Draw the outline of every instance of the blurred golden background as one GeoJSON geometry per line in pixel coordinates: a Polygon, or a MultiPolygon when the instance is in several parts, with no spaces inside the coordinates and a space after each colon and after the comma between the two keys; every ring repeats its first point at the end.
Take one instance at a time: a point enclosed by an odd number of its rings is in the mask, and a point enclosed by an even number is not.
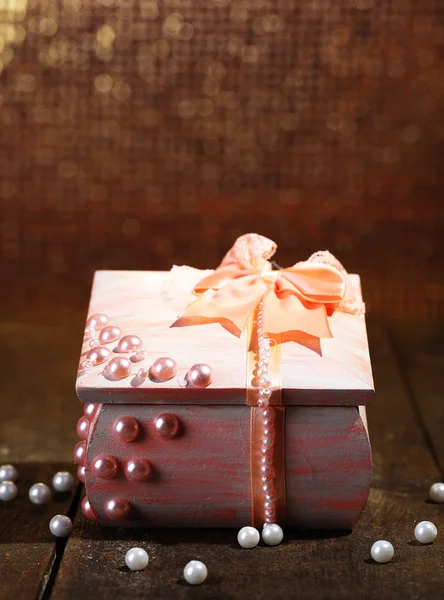
{"type": "Polygon", "coordinates": [[[214,268],[238,235],[254,230],[278,242],[277,262],[287,267],[319,249],[330,249],[348,269],[362,274],[366,303],[374,315],[433,316],[444,313],[443,249],[444,19],[442,0],[0,0],[0,155],[1,265],[5,304],[19,314],[39,314],[52,308],[86,307],[93,270],[100,268],[169,269],[173,263],[214,268]]]}

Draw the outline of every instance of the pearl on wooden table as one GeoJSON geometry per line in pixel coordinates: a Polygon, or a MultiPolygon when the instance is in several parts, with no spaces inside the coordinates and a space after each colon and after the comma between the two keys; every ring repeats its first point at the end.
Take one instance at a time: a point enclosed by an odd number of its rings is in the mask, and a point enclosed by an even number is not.
{"type": "Polygon", "coordinates": [[[49,526],[51,533],[57,537],[67,537],[71,533],[72,529],[72,522],[70,518],[64,515],[55,515],[51,520],[49,526]]]}
{"type": "Polygon", "coordinates": [[[393,545],[389,542],[385,540],[379,540],[374,543],[371,548],[371,556],[373,560],[379,563],[387,563],[393,558],[394,554],[394,550],[393,545]]]}
{"type": "Polygon", "coordinates": [[[432,501],[438,503],[444,503],[444,483],[442,482],[438,482],[433,484],[430,488],[429,492],[429,496],[432,501]]]}
{"type": "Polygon", "coordinates": [[[428,544],[433,542],[437,536],[438,532],[437,528],[432,522],[428,521],[422,521],[416,525],[414,532],[415,537],[417,541],[423,544],[428,544]]]}
{"type": "Polygon", "coordinates": [[[9,481],[5,480],[0,483],[0,500],[6,502],[13,500],[17,495],[17,486],[13,481],[9,481]]]}
{"type": "Polygon", "coordinates": [[[187,582],[192,585],[200,585],[206,580],[208,573],[206,565],[202,561],[193,560],[188,562],[184,569],[184,577],[187,582]]]}
{"type": "Polygon", "coordinates": [[[140,368],[137,373],[137,378],[141,380],[143,380],[147,378],[148,374],[148,370],[145,368],[140,368]]]}
{"type": "Polygon", "coordinates": [[[266,545],[274,546],[281,543],[283,539],[283,531],[281,527],[274,523],[272,524],[265,524],[265,525],[262,531],[262,539],[266,545]]]}
{"type": "Polygon", "coordinates": [[[144,569],[148,565],[149,559],[147,552],[143,549],[138,547],[134,547],[127,551],[125,558],[125,563],[128,568],[134,571],[138,571],[144,569]]]}
{"type": "Polygon", "coordinates": [[[238,533],[237,538],[239,545],[245,548],[252,548],[257,546],[260,540],[260,536],[259,531],[255,528],[250,526],[242,527],[238,533]]]}
{"type": "Polygon", "coordinates": [[[29,490],[29,498],[31,502],[37,505],[47,504],[51,499],[51,490],[46,484],[42,483],[33,484],[29,490]]]}
{"type": "Polygon", "coordinates": [[[52,482],[54,489],[59,492],[66,492],[71,491],[75,483],[74,477],[67,471],[61,471],[56,473],[53,477],[52,482]]]}
{"type": "Polygon", "coordinates": [[[12,465],[10,464],[0,465],[0,482],[4,481],[8,481],[15,482],[18,476],[16,468],[12,465]]]}

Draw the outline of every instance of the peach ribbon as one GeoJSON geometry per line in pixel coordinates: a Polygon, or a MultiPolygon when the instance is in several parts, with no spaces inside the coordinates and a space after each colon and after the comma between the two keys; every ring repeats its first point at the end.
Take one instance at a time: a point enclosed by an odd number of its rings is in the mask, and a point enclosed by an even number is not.
{"type": "Polygon", "coordinates": [[[264,318],[263,330],[269,335],[286,334],[293,332],[301,332],[319,338],[332,338],[328,318],[336,310],[358,314],[364,311],[364,305],[355,299],[353,291],[347,282],[347,272],[338,260],[327,251],[315,253],[307,260],[284,269],[273,270],[269,260],[276,250],[276,243],[258,234],[246,234],[238,239],[215,271],[201,279],[194,287],[193,292],[197,298],[186,307],[182,314],[172,326],[180,326],[215,322],[219,322],[239,337],[258,304],[262,299],[264,318]]]}

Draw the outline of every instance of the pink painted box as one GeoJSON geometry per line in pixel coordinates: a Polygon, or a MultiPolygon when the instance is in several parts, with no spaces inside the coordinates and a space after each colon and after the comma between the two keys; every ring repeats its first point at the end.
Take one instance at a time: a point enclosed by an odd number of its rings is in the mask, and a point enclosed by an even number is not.
{"type": "MultiPolygon", "coordinates": [[[[252,410],[246,401],[248,375],[246,331],[239,337],[229,334],[218,322],[190,327],[169,327],[178,318],[178,309],[164,293],[170,272],[136,271],[98,271],[95,276],[89,311],[88,332],[83,345],[76,390],[86,409],[76,428],[81,439],[74,452],[86,493],[83,508],[84,515],[105,525],[161,527],[238,527],[253,523],[259,525],[252,488],[252,410]],[[207,388],[188,388],[184,376],[194,363],[208,363],[213,369],[213,381],[207,388]],[[177,376],[160,383],[145,374],[157,357],[170,357],[177,363],[177,376]],[[113,360],[118,378],[113,377],[109,361],[113,360]]],[[[335,312],[329,319],[333,338],[318,340],[303,335],[300,341],[280,344],[280,380],[282,405],[275,408],[280,430],[277,454],[281,465],[279,523],[304,529],[349,529],[356,523],[365,505],[369,490],[371,470],[371,453],[364,408],[374,394],[364,315],[335,312]]],[[[348,274],[348,283],[361,299],[359,276],[348,274]]]]}

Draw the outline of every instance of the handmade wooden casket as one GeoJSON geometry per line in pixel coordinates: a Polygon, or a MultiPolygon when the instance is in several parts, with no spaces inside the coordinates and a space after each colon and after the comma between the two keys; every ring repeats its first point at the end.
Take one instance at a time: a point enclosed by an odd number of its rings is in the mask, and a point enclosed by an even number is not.
{"type": "MultiPolygon", "coordinates": [[[[85,337],[77,381],[77,392],[86,409],[77,429],[82,441],[76,446],[75,457],[87,493],[83,505],[84,515],[105,525],[161,527],[239,527],[250,524],[261,525],[254,509],[252,458],[255,445],[252,414],[257,408],[248,405],[246,392],[249,382],[246,332],[237,338],[217,323],[171,328],[179,313],[162,292],[169,272],[99,271],[95,276],[88,321],[90,338],[85,337]],[[171,357],[177,364],[177,376],[162,384],[137,374],[159,357],[171,357]],[[184,376],[194,363],[210,364],[215,378],[207,388],[188,388],[184,376]],[[133,335],[141,339],[144,351],[135,337],[118,344],[122,337],[133,335]],[[113,372],[108,363],[122,358],[113,372]],[[167,423],[164,433],[158,422],[167,423]]],[[[280,343],[279,369],[281,406],[275,406],[279,438],[275,455],[281,466],[281,477],[277,485],[280,497],[279,524],[306,529],[349,529],[357,522],[370,490],[371,453],[364,409],[374,393],[364,316],[335,312],[329,319],[333,338],[321,340],[302,335],[298,343],[291,341],[280,343]]],[[[360,298],[360,277],[349,274],[349,283],[360,298]]]]}

